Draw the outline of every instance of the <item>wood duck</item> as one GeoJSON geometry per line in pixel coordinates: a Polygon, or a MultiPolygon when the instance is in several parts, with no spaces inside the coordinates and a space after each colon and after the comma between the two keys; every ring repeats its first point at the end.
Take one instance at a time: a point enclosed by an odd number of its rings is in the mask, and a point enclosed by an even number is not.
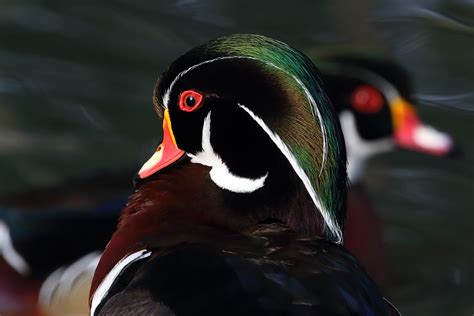
{"type": "Polygon", "coordinates": [[[375,56],[359,53],[352,54],[342,53],[321,53],[313,56],[319,63],[326,90],[339,116],[344,135],[348,158],[348,173],[351,183],[359,182],[364,172],[367,161],[372,156],[398,148],[417,151],[434,156],[445,156],[455,153],[457,149],[451,136],[434,128],[421,121],[413,104],[413,92],[409,76],[405,70],[397,64],[389,60],[375,56]]]}
{"type": "MultiPolygon", "coordinates": [[[[90,263],[96,263],[97,257],[87,255],[90,251],[102,250],[115,227],[116,215],[125,203],[124,195],[129,191],[128,180],[130,172],[129,170],[111,174],[99,174],[81,179],[68,181],[57,186],[23,193],[0,199],[3,208],[0,213],[7,229],[13,230],[10,237],[14,247],[8,248],[20,252],[19,260],[15,260],[16,256],[3,251],[3,255],[17,271],[33,277],[33,281],[28,283],[23,277],[17,276],[16,284],[27,284],[26,288],[34,288],[37,292],[38,280],[57,269],[45,282],[40,293],[41,304],[56,315],[61,315],[58,302],[76,308],[78,297],[71,297],[71,288],[63,285],[65,279],[77,279],[71,284],[83,284],[78,278],[89,280],[94,268],[90,263]],[[58,240],[74,247],[67,247],[68,252],[61,251],[59,256],[48,256],[48,260],[41,254],[45,252],[53,254],[58,247],[58,240]],[[41,244],[47,247],[31,247],[31,240],[42,240],[41,244]],[[71,240],[65,237],[85,236],[89,239],[71,240]],[[78,262],[67,268],[61,267],[79,258],[78,262]],[[41,214],[34,214],[32,208],[41,208],[41,214]],[[37,227],[49,227],[46,234],[44,230],[37,227]],[[89,263],[83,261],[87,258],[91,259],[89,263]],[[85,213],[79,209],[88,209],[85,213]],[[74,234],[64,233],[73,231],[74,234]],[[104,195],[104,188],[108,188],[104,195]],[[87,233],[94,230],[94,234],[87,233]]],[[[357,87],[370,84],[364,80],[368,73],[375,73],[374,78],[381,77],[392,85],[405,100],[410,100],[411,90],[410,81],[406,72],[399,66],[388,60],[375,56],[357,53],[322,54],[309,54],[318,63],[325,86],[338,113],[346,111],[357,112],[358,108],[350,105],[351,97],[357,87]],[[358,80],[349,80],[343,69],[349,66],[363,70],[358,80]]],[[[353,178],[348,197],[348,211],[345,228],[345,245],[361,262],[378,284],[383,284],[386,276],[385,252],[382,240],[382,226],[364,187],[358,182],[363,174],[363,168],[352,172],[353,178]]],[[[382,140],[382,146],[376,141],[365,141],[375,150],[364,151],[364,161],[372,155],[390,148],[395,148],[392,136],[386,132],[392,125],[392,121],[385,115],[375,115],[359,111],[355,117],[358,117],[357,124],[369,123],[382,140]],[[364,120],[364,115],[370,117],[364,120]]],[[[340,115],[344,130],[355,133],[357,137],[346,138],[346,146],[351,148],[356,147],[348,141],[363,139],[357,129],[367,129],[361,126],[351,130],[340,115]]],[[[6,266],[0,271],[1,280],[11,279],[11,269],[6,266]]],[[[31,295],[32,300],[29,304],[34,305],[35,295],[31,295]]],[[[24,296],[20,295],[19,300],[24,303],[24,296]]],[[[364,164],[358,163],[360,169],[364,164]]],[[[9,282],[2,282],[5,286],[9,282]]]]}
{"type": "MultiPolygon", "coordinates": [[[[117,215],[126,202],[125,196],[130,193],[128,178],[133,172],[126,170],[121,172],[97,174],[80,179],[70,179],[58,185],[12,195],[0,198],[0,251],[2,255],[16,271],[24,275],[28,274],[40,279],[61,266],[69,263],[93,251],[100,250],[114,230],[117,215]],[[63,247],[69,251],[57,252],[59,240],[73,247],[63,247]],[[42,248],[32,245],[31,240],[41,240],[42,248]],[[45,252],[58,254],[47,258],[42,255],[45,252]],[[88,239],[77,239],[77,237],[86,235],[88,239]],[[85,234],[92,230],[95,235],[85,234]],[[11,240],[11,247],[6,241],[11,240]]],[[[422,126],[425,134],[434,133],[440,137],[432,137],[434,147],[412,147],[409,143],[395,142],[394,113],[388,101],[389,95],[377,87],[391,87],[384,90],[393,91],[404,100],[411,100],[412,90],[408,74],[398,65],[388,60],[375,56],[358,53],[322,53],[308,52],[313,60],[317,61],[325,88],[340,118],[342,128],[345,132],[345,144],[348,149],[349,173],[352,186],[359,183],[363,175],[366,162],[371,156],[394,148],[398,144],[400,148],[424,149],[425,154],[446,155],[454,152],[455,147],[450,136],[437,131],[420,122],[412,106],[406,102],[406,109],[400,112],[407,113],[413,116],[405,118],[419,123],[418,127],[422,126]],[[367,104],[383,101],[379,112],[367,111],[367,104]],[[372,100],[365,105],[355,102],[357,93],[367,96],[372,100]]],[[[406,131],[399,131],[398,134],[408,134],[416,129],[406,127],[406,131]]],[[[360,198],[352,204],[352,191],[347,205],[360,204],[360,198]]],[[[363,194],[363,188],[357,186],[357,192],[363,194]]],[[[352,238],[346,238],[349,242],[346,246],[351,245],[352,238]]],[[[367,201],[367,197],[361,198],[367,201]]]]}
{"type": "Polygon", "coordinates": [[[348,205],[345,229],[345,246],[362,262],[369,273],[379,284],[385,284],[388,269],[385,261],[386,253],[383,241],[383,226],[362,181],[366,165],[371,157],[397,148],[417,151],[425,154],[437,156],[452,156],[458,149],[451,136],[423,123],[418,116],[413,104],[413,87],[407,71],[396,63],[377,54],[351,49],[350,53],[333,48],[329,50],[314,50],[309,52],[312,59],[318,62],[326,90],[338,114],[345,139],[348,158],[348,173],[351,185],[348,194],[348,205]]]}
{"type": "Polygon", "coordinates": [[[326,315],[389,315],[391,309],[364,270],[341,245],[346,196],[346,158],[340,127],[319,81],[316,68],[303,54],[278,41],[258,35],[232,35],[217,39],[194,49],[177,59],[159,79],[154,94],[155,109],[163,121],[163,142],[138,172],[136,192],[131,196],[120,217],[119,224],[98,264],[91,287],[91,315],[126,315],[145,314],[166,315],[213,314],[240,315],[244,313],[263,315],[309,314],[326,315]]]}
{"type": "MultiPolygon", "coordinates": [[[[0,204],[10,206],[0,211],[3,220],[13,230],[11,238],[15,247],[26,260],[27,265],[19,265],[12,261],[12,265],[24,273],[26,266],[37,279],[59,267],[74,260],[91,251],[102,249],[115,227],[116,214],[124,205],[126,200],[121,197],[129,191],[128,184],[129,170],[118,174],[102,174],[80,180],[70,181],[55,187],[32,191],[2,199],[0,204]],[[62,252],[60,257],[50,256],[46,261],[43,252],[55,253],[54,249],[31,247],[31,240],[43,239],[41,244],[57,248],[58,240],[79,246],[69,247],[68,253],[62,252]],[[95,239],[75,241],[63,237],[84,236],[83,227],[88,227],[88,231],[93,230],[95,239]],[[32,210],[24,212],[18,210],[37,208],[42,207],[41,214],[31,216],[32,210]],[[77,202],[89,210],[84,214],[78,212],[77,202]],[[34,227],[54,227],[54,235],[49,228],[47,235],[44,230],[34,227]],[[66,234],[62,232],[75,230],[76,234],[66,234]],[[96,194],[107,188],[106,194],[96,194]],[[95,196],[93,206],[90,202],[92,196],[95,196]],[[20,213],[28,214],[21,217],[20,213]],[[74,204],[74,209],[68,208],[74,204]]],[[[353,148],[349,153],[348,161],[356,159],[360,163],[348,163],[354,167],[348,198],[348,209],[345,230],[345,246],[361,260],[371,276],[382,284],[386,274],[384,259],[385,255],[382,242],[382,225],[375,211],[370,198],[360,180],[364,172],[365,161],[375,154],[396,148],[397,143],[394,141],[392,111],[387,115],[386,109],[377,114],[360,111],[358,107],[350,104],[356,89],[364,85],[369,85],[376,89],[380,86],[389,85],[405,100],[411,100],[412,88],[408,75],[405,70],[395,63],[377,56],[350,52],[352,53],[310,54],[313,60],[317,61],[325,87],[340,116],[344,131],[357,136],[346,137],[346,147],[353,148]],[[347,123],[342,113],[348,113],[354,116],[355,126],[347,123]],[[352,156],[361,140],[367,145],[358,149],[363,155],[352,156]],[[373,132],[373,140],[364,138],[366,134],[358,130],[373,132]],[[370,85],[372,81],[382,81],[375,85],[370,85]],[[368,81],[368,76],[374,80],[368,81]]],[[[87,277],[91,270],[90,265],[85,265],[87,273],[77,274],[77,265],[73,265],[74,269],[59,269],[43,287],[48,303],[52,293],[59,294],[57,281],[64,280],[65,276],[78,275],[87,277]]],[[[444,151],[422,151],[428,154],[452,154],[455,148],[451,140],[451,147],[446,147],[444,151]]],[[[378,89],[384,100],[388,100],[383,91],[378,89]]],[[[5,273],[10,275],[10,270],[5,266],[5,273]]],[[[383,107],[390,106],[385,102],[383,107]]]]}

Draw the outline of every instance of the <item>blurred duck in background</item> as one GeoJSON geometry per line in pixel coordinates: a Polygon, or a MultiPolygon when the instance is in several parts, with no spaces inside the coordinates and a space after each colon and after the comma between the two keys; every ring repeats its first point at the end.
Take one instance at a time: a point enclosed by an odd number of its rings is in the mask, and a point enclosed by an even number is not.
{"type": "Polygon", "coordinates": [[[348,156],[348,172],[351,183],[356,184],[360,182],[364,174],[366,165],[370,158],[377,154],[384,153],[396,148],[416,151],[435,156],[447,156],[457,152],[452,139],[449,135],[421,121],[414,107],[412,85],[408,74],[402,67],[388,59],[373,55],[333,53],[313,56],[314,60],[320,61],[319,65],[327,92],[339,115],[345,139],[348,156]]]}
{"type": "Polygon", "coordinates": [[[370,274],[380,285],[384,285],[387,272],[383,239],[383,226],[363,184],[363,180],[367,163],[376,155],[398,149],[415,151],[439,157],[452,156],[459,152],[451,136],[425,123],[420,119],[414,106],[413,89],[409,75],[400,65],[380,55],[357,52],[348,53],[343,50],[332,49],[327,51],[313,50],[308,53],[320,68],[325,88],[338,114],[345,139],[348,161],[348,174],[350,182],[345,230],[345,247],[361,260],[370,274]]]}
{"type": "MultiPolygon", "coordinates": [[[[100,253],[96,251],[104,248],[116,225],[117,217],[131,191],[130,179],[132,172],[126,170],[121,174],[105,174],[68,182],[63,185],[9,196],[1,200],[2,238],[2,254],[5,261],[1,269],[4,280],[1,291],[13,302],[34,304],[39,285],[49,275],[43,286],[40,298],[44,310],[53,315],[86,312],[88,288],[100,253]]],[[[398,148],[414,150],[437,156],[447,156],[454,152],[454,143],[450,136],[422,123],[418,117],[412,103],[412,89],[408,75],[401,67],[391,61],[379,57],[360,54],[333,53],[329,54],[309,53],[320,69],[325,88],[338,113],[345,138],[348,157],[348,171],[351,184],[348,197],[348,209],[345,230],[345,245],[365,266],[370,274],[379,284],[383,285],[386,274],[382,226],[362,184],[365,166],[372,156],[398,148]]]]}

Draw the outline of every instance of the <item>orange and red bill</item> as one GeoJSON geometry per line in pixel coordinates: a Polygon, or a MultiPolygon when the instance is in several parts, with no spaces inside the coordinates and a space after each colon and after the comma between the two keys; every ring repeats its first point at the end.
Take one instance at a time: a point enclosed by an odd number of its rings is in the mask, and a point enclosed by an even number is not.
{"type": "Polygon", "coordinates": [[[168,110],[166,109],[164,112],[163,125],[163,139],[161,144],[157,148],[155,152],[152,156],[141,168],[138,173],[138,178],[143,179],[147,178],[159,171],[179,160],[185,153],[184,151],[178,148],[175,137],[172,130],[171,123],[168,110]]]}
{"type": "Polygon", "coordinates": [[[391,102],[391,108],[394,130],[394,140],[397,146],[401,148],[413,150],[436,156],[445,156],[452,153],[455,147],[454,141],[451,136],[423,123],[419,118],[413,106],[407,101],[401,98],[397,98],[391,102]]]}

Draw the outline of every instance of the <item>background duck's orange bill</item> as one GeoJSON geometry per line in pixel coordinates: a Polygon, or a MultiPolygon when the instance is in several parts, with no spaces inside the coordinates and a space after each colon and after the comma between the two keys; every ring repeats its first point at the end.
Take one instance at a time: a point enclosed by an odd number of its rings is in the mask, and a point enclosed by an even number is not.
{"type": "Polygon", "coordinates": [[[395,143],[402,148],[418,151],[437,156],[444,156],[450,154],[455,147],[452,139],[449,135],[439,131],[432,127],[421,122],[413,106],[405,100],[398,98],[392,102],[391,107],[393,122],[395,143]]]}
{"type": "Polygon", "coordinates": [[[148,161],[143,165],[138,173],[139,179],[144,179],[154,174],[160,170],[172,164],[181,158],[185,153],[184,151],[178,148],[171,126],[168,109],[164,111],[163,127],[163,141],[158,147],[156,151],[148,161]]]}

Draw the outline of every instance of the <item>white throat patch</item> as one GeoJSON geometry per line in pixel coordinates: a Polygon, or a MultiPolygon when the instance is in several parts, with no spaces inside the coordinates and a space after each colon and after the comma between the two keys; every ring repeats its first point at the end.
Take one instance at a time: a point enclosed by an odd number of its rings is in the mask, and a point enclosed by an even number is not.
{"type": "Polygon", "coordinates": [[[209,112],[204,121],[202,133],[202,151],[195,154],[197,155],[187,154],[192,158],[190,162],[197,163],[211,167],[210,176],[214,183],[221,188],[237,193],[251,193],[263,187],[268,174],[268,172],[263,176],[256,179],[241,177],[233,174],[215,151],[214,151],[210,141],[211,131],[211,112],[209,112]]]}
{"type": "Polygon", "coordinates": [[[362,139],[358,132],[354,115],[349,111],[346,110],[341,112],[339,116],[346,146],[348,163],[348,172],[349,180],[353,183],[359,182],[364,172],[366,164],[368,159],[377,154],[389,151],[394,147],[394,143],[391,137],[370,141],[362,139]]]}

